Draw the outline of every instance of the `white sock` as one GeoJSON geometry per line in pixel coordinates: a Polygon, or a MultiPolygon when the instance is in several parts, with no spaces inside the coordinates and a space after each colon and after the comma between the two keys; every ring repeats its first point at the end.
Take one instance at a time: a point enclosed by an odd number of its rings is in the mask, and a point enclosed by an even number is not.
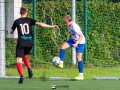
{"type": "Polygon", "coordinates": [[[83,75],[83,73],[79,73],[79,75],[83,75]]]}

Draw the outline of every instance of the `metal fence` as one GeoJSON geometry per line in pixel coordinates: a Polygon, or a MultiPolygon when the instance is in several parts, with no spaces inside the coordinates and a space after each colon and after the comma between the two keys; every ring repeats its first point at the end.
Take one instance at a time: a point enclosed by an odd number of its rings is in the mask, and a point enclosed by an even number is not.
{"type": "MultiPolygon", "coordinates": [[[[93,65],[101,66],[102,65],[109,66],[118,65],[120,61],[120,28],[119,24],[120,20],[120,13],[119,15],[120,9],[120,1],[118,0],[89,0],[86,2],[87,6],[85,7],[86,9],[86,14],[85,14],[84,13],[84,0],[76,0],[76,21],[81,27],[85,35],[86,32],[87,42],[86,54],[87,59],[86,64],[93,65]],[[88,18],[86,20],[87,26],[84,26],[85,15],[88,18]],[[84,31],[86,27],[87,31],[84,31]]],[[[69,38],[69,36],[67,32],[67,28],[62,24],[61,20],[63,15],[66,14],[71,14],[71,0],[65,0],[67,1],[61,0],[39,0],[35,3],[36,5],[36,20],[50,24],[51,24],[51,19],[53,19],[53,24],[58,24],[61,30],[60,31],[61,37],[57,38],[55,38],[53,30],[44,28],[38,28],[37,26],[36,35],[36,57],[34,58],[32,52],[29,57],[31,61],[32,65],[38,65],[46,63],[51,63],[51,60],[53,56],[59,55],[59,47],[61,43],[69,38]],[[55,44],[54,40],[59,40],[57,43],[58,45],[55,44]]],[[[6,43],[7,47],[6,48],[7,66],[11,66],[11,65],[16,63],[16,60],[14,59],[15,53],[15,47],[12,47],[16,44],[15,40],[11,39],[6,39],[6,43]]],[[[23,0],[23,5],[28,7],[29,5],[29,17],[31,17],[34,12],[32,8],[30,8],[33,4],[34,3],[29,0],[23,0]]],[[[66,65],[70,65],[72,60],[71,59],[71,49],[67,49],[66,59],[66,65]]]]}

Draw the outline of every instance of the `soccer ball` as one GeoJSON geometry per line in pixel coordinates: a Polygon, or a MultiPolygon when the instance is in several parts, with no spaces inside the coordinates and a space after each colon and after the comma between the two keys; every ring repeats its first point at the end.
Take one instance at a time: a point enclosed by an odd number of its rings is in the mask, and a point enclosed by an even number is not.
{"type": "Polygon", "coordinates": [[[52,84],[54,85],[51,85],[52,90],[53,89],[56,89],[56,85],[52,84]]]}
{"type": "Polygon", "coordinates": [[[52,59],[52,63],[55,65],[59,65],[60,61],[60,58],[59,57],[55,57],[52,59]]]}

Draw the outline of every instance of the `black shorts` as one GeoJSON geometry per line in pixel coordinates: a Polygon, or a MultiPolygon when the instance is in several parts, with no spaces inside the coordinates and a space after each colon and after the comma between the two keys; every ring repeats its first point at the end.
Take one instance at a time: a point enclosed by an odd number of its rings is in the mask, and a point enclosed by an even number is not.
{"type": "Polygon", "coordinates": [[[32,48],[32,45],[28,46],[25,46],[17,44],[16,47],[16,57],[19,57],[23,58],[23,56],[29,54],[32,48]]]}

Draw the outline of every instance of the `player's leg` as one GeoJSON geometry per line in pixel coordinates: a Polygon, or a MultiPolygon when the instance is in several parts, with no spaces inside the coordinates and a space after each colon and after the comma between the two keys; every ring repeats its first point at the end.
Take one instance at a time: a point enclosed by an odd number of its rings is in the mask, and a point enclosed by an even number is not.
{"type": "Polygon", "coordinates": [[[32,78],[33,75],[31,67],[30,62],[27,56],[28,55],[24,55],[24,57],[22,58],[28,70],[28,77],[31,78],[32,78]]]}
{"type": "Polygon", "coordinates": [[[60,62],[58,66],[58,67],[63,68],[63,66],[65,55],[66,51],[65,51],[68,47],[69,49],[69,46],[67,42],[64,42],[62,45],[61,43],[59,56],[60,58],[60,62]]]}
{"type": "Polygon", "coordinates": [[[29,55],[30,50],[31,52],[32,46],[29,47],[25,47],[24,51],[24,55],[23,60],[28,70],[28,77],[31,78],[32,78],[33,75],[31,67],[30,62],[27,56],[28,53],[29,55]]]}
{"type": "Polygon", "coordinates": [[[77,80],[83,80],[84,79],[83,72],[84,66],[82,58],[82,53],[77,53],[78,64],[78,68],[79,74],[77,77],[74,78],[77,80]]]}
{"type": "Polygon", "coordinates": [[[31,66],[28,58],[27,55],[23,55],[25,56],[22,58],[27,68],[31,68],[31,66]]]}
{"type": "Polygon", "coordinates": [[[17,57],[17,62],[16,66],[19,74],[20,76],[19,82],[17,83],[22,84],[24,79],[23,72],[22,62],[22,58],[21,57],[17,57]]]}
{"type": "Polygon", "coordinates": [[[74,78],[77,80],[83,80],[84,79],[83,72],[84,66],[82,58],[82,56],[84,49],[84,44],[78,44],[78,47],[76,49],[77,53],[78,67],[79,75],[76,77],[74,78]]]}
{"type": "Polygon", "coordinates": [[[59,65],[57,65],[61,68],[63,68],[64,59],[65,57],[65,53],[66,51],[65,50],[70,47],[72,47],[73,42],[74,44],[73,39],[72,41],[71,39],[67,41],[62,44],[61,43],[60,50],[60,55],[59,56],[61,60],[59,65]]]}
{"type": "Polygon", "coordinates": [[[22,84],[24,79],[23,72],[22,60],[23,54],[24,56],[24,51],[23,47],[22,47],[19,45],[17,45],[16,48],[16,53],[17,63],[16,64],[17,70],[20,76],[19,82],[17,83],[22,84]]]}

